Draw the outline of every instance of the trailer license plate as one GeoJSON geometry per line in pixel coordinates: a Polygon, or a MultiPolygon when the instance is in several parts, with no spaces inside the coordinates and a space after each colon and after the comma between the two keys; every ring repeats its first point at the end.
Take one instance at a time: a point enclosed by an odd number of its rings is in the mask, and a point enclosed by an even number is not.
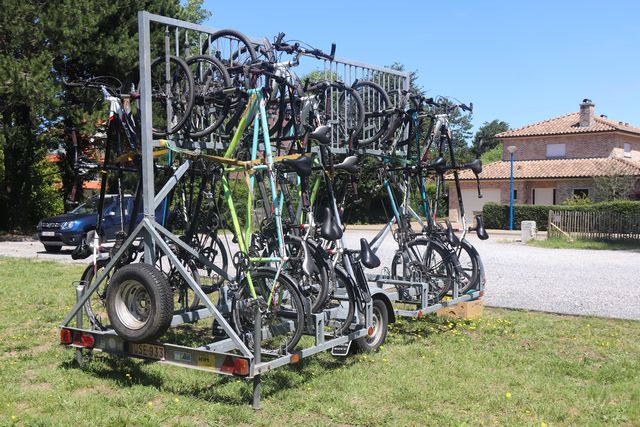
{"type": "Polygon", "coordinates": [[[41,235],[44,236],[51,237],[55,236],[55,232],[51,231],[45,231],[41,232],[41,235]]]}
{"type": "Polygon", "coordinates": [[[131,353],[132,355],[161,360],[165,360],[164,347],[150,344],[132,343],[131,346],[131,353]]]}

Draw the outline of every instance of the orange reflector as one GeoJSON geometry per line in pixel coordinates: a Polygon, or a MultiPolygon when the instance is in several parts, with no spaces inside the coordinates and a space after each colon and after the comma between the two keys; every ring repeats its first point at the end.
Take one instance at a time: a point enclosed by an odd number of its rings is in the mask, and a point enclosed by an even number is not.
{"type": "Polygon", "coordinates": [[[234,361],[234,374],[236,375],[245,376],[249,374],[249,364],[248,360],[240,358],[236,358],[234,361]]]}
{"type": "Polygon", "coordinates": [[[65,329],[61,329],[60,332],[60,340],[61,344],[63,344],[68,345],[72,343],[72,335],[71,330],[65,329]]]}
{"type": "Polygon", "coordinates": [[[292,354],[290,359],[290,363],[293,364],[294,364],[300,361],[300,355],[298,354],[292,354]]]}
{"type": "Polygon", "coordinates": [[[368,328],[368,334],[369,336],[373,336],[374,334],[374,329],[372,326],[368,328]]]}
{"type": "Polygon", "coordinates": [[[424,315],[423,314],[422,310],[419,310],[417,313],[417,317],[420,318],[424,315]]]}

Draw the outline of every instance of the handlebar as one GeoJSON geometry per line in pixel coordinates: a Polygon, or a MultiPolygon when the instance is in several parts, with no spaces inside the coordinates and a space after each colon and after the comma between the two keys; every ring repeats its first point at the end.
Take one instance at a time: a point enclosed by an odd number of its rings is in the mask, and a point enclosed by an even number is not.
{"type": "Polygon", "coordinates": [[[318,59],[328,59],[329,61],[333,61],[335,57],[336,44],[332,42],[331,49],[331,53],[329,54],[324,53],[321,49],[306,49],[300,46],[300,43],[297,42],[292,44],[287,43],[283,41],[285,34],[281,32],[276,37],[274,40],[273,46],[275,50],[284,52],[290,54],[298,53],[299,54],[316,57],[318,59]]]}

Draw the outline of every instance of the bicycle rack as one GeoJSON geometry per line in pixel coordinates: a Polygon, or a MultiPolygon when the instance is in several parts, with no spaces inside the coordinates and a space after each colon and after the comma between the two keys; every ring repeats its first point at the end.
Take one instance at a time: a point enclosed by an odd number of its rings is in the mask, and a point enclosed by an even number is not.
{"type": "MultiPolygon", "coordinates": [[[[305,333],[314,337],[314,345],[290,354],[279,354],[262,351],[260,344],[264,331],[261,325],[258,305],[256,305],[253,338],[254,348],[250,349],[232,327],[218,308],[202,290],[180,261],[168,242],[197,259],[228,281],[233,278],[156,221],[154,212],[168,194],[185,175],[192,163],[186,159],[174,172],[163,188],[156,193],[154,187],[154,163],[153,148],[162,144],[152,138],[151,83],[151,24],[165,26],[164,54],[167,58],[171,53],[171,33],[168,28],[173,28],[174,54],[180,56],[181,39],[188,54],[192,34],[201,39],[215,33],[215,29],[141,11],[138,15],[139,45],[141,134],[142,148],[142,189],[144,218],[122,244],[89,288],[80,283],[76,287],[76,303],[61,323],[61,342],[76,349],[76,359],[81,365],[83,349],[130,357],[134,357],[226,375],[232,375],[253,380],[252,406],[260,408],[260,383],[262,374],[278,367],[295,363],[305,357],[343,345],[368,333],[368,327],[355,330],[338,337],[325,333],[325,324],[334,313],[314,314],[305,333]],[[165,342],[143,343],[128,342],[111,330],[97,330],[84,327],[83,306],[127,251],[139,238],[144,242],[144,261],[153,265],[157,248],[166,256],[189,287],[203,304],[204,308],[174,314],[171,327],[201,319],[213,317],[228,338],[197,347],[192,347],[165,342]],[[75,327],[70,325],[75,319],[75,327]]],[[[406,73],[342,59],[322,63],[328,78],[350,79],[374,74],[389,84],[408,89],[410,76],[406,73]]],[[[366,326],[372,325],[372,304],[368,303],[365,314],[366,326]]],[[[217,142],[212,139],[195,147],[216,148],[217,142]]],[[[336,145],[334,140],[334,151],[341,151],[336,145]]]]}

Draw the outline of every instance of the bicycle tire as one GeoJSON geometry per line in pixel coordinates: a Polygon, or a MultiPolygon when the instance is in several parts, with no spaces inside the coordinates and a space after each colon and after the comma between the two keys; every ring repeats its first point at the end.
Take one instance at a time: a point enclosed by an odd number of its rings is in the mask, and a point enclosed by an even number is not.
{"type": "Polygon", "coordinates": [[[359,134],[364,123],[364,106],[362,100],[356,91],[351,87],[341,83],[331,82],[321,95],[321,101],[316,114],[319,118],[317,125],[329,125],[331,129],[331,140],[334,146],[345,148],[349,146],[355,136],[359,134]]]}
{"type": "Polygon", "coordinates": [[[480,267],[479,254],[471,244],[465,240],[462,239],[458,247],[455,251],[459,261],[461,272],[465,277],[463,286],[459,288],[459,294],[462,295],[472,289],[477,290],[479,289],[480,273],[480,267]]]}
{"type": "MultiPolygon", "coordinates": [[[[108,318],[106,310],[106,288],[115,268],[114,268],[85,303],[83,308],[89,322],[94,330],[106,330],[108,325],[106,322],[108,318]]],[[[93,280],[107,264],[109,260],[102,259],[96,261],[95,270],[93,263],[89,264],[82,273],[81,280],[87,289],[93,284],[93,280]]]]}
{"type": "MultiPolygon", "coordinates": [[[[394,117],[393,125],[389,127],[387,132],[382,139],[388,141],[396,142],[396,147],[401,147],[415,141],[416,131],[419,131],[421,121],[419,118],[417,128],[413,118],[404,111],[401,113],[396,113],[396,117],[394,117]]],[[[404,109],[408,106],[403,102],[399,102],[402,92],[398,90],[392,90],[388,92],[392,105],[397,108],[404,109]]],[[[419,107],[413,98],[410,98],[410,108],[415,110],[419,107]]]]}
{"type": "Polygon", "coordinates": [[[224,66],[220,61],[213,57],[205,55],[199,55],[188,58],[186,62],[190,69],[196,69],[192,73],[194,80],[194,86],[195,94],[193,107],[191,111],[188,129],[188,134],[194,138],[200,138],[208,135],[215,131],[224,121],[230,109],[231,100],[228,96],[221,100],[210,99],[215,92],[231,86],[231,81],[228,72],[224,66]]]}
{"type": "MultiPolygon", "coordinates": [[[[299,341],[305,328],[306,316],[303,303],[295,283],[286,273],[281,272],[275,284],[276,269],[269,267],[259,267],[250,272],[251,280],[258,299],[262,301],[261,314],[262,329],[275,333],[275,337],[262,338],[261,347],[267,351],[275,351],[279,353],[290,353],[295,347],[299,341]],[[277,288],[273,297],[268,306],[269,296],[273,288],[277,288]]],[[[232,323],[235,330],[244,340],[249,348],[253,350],[254,314],[254,307],[248,302],[253,301],[247,275],[240,282],[232,310],[232,323]]]]}
{"type": "Polygon", "coordinates": [[[424,281],[428,280],[430,284],[429,303],[436,303],[442,299],[451,288],[454,278],[454,269],[451,256],[455,256],[439,242],[435,240],[420,237],[407,243],[407,248],[404,253],[398,251],[394,256],[390,270],[392,278],[401,280],[424,281]],[[401,263],[403,268],[402,275],[399,275],[398,268],[401,263]],[[405,259],[412,259],[409,263],[405,262],[405,259]]]}
{"type": "Polygon", "coordinates": [[[287,235],[284,239],[287,250],[288,259],[285,268],[288,274],[298,283],[301,295],[309,300],[312,314],[320,311],[326,300],[329,290],[328,273],[326,267],[312,245],[307,244],[309,254],[315,265],[316,269],[310,277],[303,271],[302,264],[304,257],[301,237],[287,235]]]}
{"type": "Polygon", "coordinates": [[[371,81],[358,81],[351,87],[357,91],[363,101],[364,113],[364,121],[360,136],[356,141],[357,147],[364,147],[369,146],[380,140],[388,131],[393,117],[390,113],[384,113],[391,107],[391,103],[388,93],[378,84],[371,81]]]}
{"type": "Polygon", "coordinates": [[[335,266],[334,271],[335,289],[327,298],[323,308],[336,313],[336,317],[331,317],[325,324],[326,332],[334,336],[343,336],[348,330],[353,321],[355,315],[356,303],[353,287],[355,285],[345,270],[341,267],[335,266]]]}
{"type": "Polygon", "coordinates": [[[163,137],[177,132],[183,127],[189,117],[195,99],[194,82],[193,77],[186,62],[178,57],[171,55],[169,58],[169,62],[174,64],[174,70],[171,74],[170,88],[172,95],[175,91],[179,96],[172,97],[171,108],[172,114],[170,127],[166,124],[167,114],[166,74],[166,65],[164,56],[154,59],[151,64],[152,112],[152,132],[155,137],[163,137]],[[154,108],[154,102],[159,104],[160,110],[158,115],[158,108],[154,108]],[[165,125],[155,126],[164,121],[165,125]],[[186,83],[185,88],[180,87],[186,83]],[[155,118],[155,125],[153,120],[155,118]]]}

